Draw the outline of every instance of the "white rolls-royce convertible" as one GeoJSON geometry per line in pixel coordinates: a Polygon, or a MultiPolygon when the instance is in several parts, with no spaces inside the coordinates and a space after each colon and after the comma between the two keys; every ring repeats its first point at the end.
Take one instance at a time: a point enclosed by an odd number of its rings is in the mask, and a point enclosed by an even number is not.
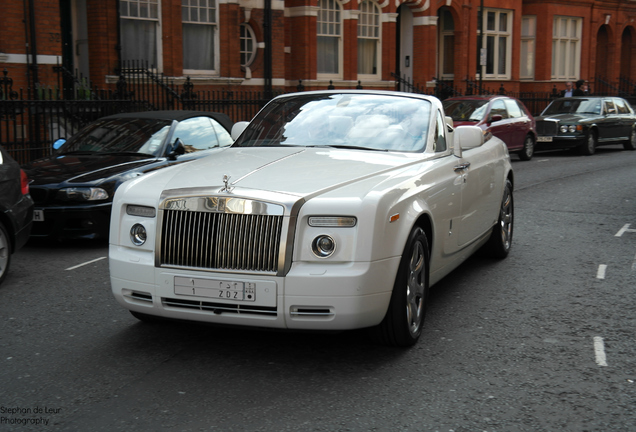
{"type": "Polygon", "coordinates": [[[513,234],[513,175],[506,143],[474,126],[453,127],[438,98],[408,93],[355,90],[305,92],[278,96],[267,104],[251,122],[236,123],[233,131],[234,145],[205,158],[126,181],[116,192],[112,208],[109,255],[112,290],[118,302],[140,320],[175,319],[232,325],[304,330],[342,330],[370,328],[384,344],[403,346],[414,345],[422,332],[429,288],[482,246],[499,259],[508,256],[513,234]]]}

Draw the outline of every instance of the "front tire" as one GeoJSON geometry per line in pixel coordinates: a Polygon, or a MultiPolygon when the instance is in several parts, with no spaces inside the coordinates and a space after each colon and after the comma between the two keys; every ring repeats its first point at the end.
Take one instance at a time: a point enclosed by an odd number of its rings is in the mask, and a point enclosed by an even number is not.
{"type": "Polygon", "coordinates": [[[528,161],[532,159],[534,152],[535,143],[534,145],[534,139],[530,133],[525,138],[524,142],[524,146],[522,150],[518,154],[521,160],[528,161]]]}
{"type": "Polygon", "coordinates": [[[514,222],[514,204],[512,183],[508,179],[505,186],[498,219],[497,223],[493,228],[488,244],[488,248],[490,253],[494,258],[503,259],[507,257],[511,248],[512,242],[514,222]]]}
{"type": "Polygon", "coordinates": [[[10,265],[11,259],[11,240],[2,222],[0,222],[0,284],[4,281],[8,273],[10,265]]]}
{"type": "Polygon", "coordinates": [[[410,234],[403,253],[400,263],[387,313],[377,329],[380,341],[387,345],[405,347],[415,345],[421,334],[425,316],[429,287],[429,254],[428,241],[425,233],[421,228],[415,227],[410,234]]]}
{"type": "Polygon", "coordinates": [[[593,155],[595,152],[597,144],[597,135],[594,130],[590,130],[584,143],[579,148],[581,154],[588,156],[593,155]]]}
{"type": "Polygon", "coordinates": [[[624,142],[624,149],[627,150],[636,150],[636,129],[632,129],[630,136],[628,140],[624,142]]]}

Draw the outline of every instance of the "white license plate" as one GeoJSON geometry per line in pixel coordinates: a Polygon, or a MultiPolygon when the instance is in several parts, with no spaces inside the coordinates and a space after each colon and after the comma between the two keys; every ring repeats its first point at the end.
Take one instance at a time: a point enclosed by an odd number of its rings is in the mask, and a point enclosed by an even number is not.
{"type": "Polygon", "coordinates": [[[43,210],[34,210],[33,215],[33,221],[36,222],[44,221],[44,214],[43,210]]]}
{"type": "Polygon", "coordinates": [[[553,141],[553,137],[551,136],[538,136],[537,138],[537,142],[551,142],[553,141]]]}
{"type": "Polygon", "coordinates": [[[222,300],[245,301],[255,301],[256,283],[252,282],[245,282],[222,280],[194,278],[175,276],[174,281],[174,288],[175,294],[202,297],[222,300]]]}

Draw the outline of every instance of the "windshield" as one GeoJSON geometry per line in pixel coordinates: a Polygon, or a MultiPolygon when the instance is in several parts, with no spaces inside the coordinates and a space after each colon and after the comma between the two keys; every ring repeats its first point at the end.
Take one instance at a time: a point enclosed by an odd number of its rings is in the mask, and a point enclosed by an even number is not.
{"type": "Polygon", "coordinates": [[[431,107],[430,101],[417,98],[386,95],[344,93],[340,94],[295,96],[274,100],[253,120],[234,146],[247,147],[295,146],[352,148],[371,150],[416,152],[425,150],[431,107]]]}
{"type": "Polygon", "coordinates": [[[488,100],[448,100],[443,102],[446,115],[451,117],[455,121],[473,121],[477,122],[483,120],[488,104],[488,100]]]}
{"type": "Polygon", "coordinates": [[[542,113],[542,116],[560,114],[592,114],[601,115],[601,107],[602,99],[559,99],[552,102],[542,113]]]}
{"type": "Polygon", "coordinates": [[[137,153],[156,156],[160,152],[163,143],[172,123],[171,120],[128,118],[119,118],[99,121],[85,128],[68,140],[58,151],[62,154],[74,152],[99,153],[137,153]]]}

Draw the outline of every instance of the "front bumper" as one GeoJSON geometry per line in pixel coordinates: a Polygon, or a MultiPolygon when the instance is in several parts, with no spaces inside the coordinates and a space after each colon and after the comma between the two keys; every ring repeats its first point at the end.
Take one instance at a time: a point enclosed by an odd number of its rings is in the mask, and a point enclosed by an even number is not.
{"type": "Polygon", "coordinates": [[[174,319],[196,321],[228,325],[307,330],[346,330],[369,327],[379,324],[385,315],[388,307],[400,257],[396,257],[374,262],[326,264],[320,263],[294,263],[286,277],[262,275],[154,268],[154,255],[111,245],[109,254],[112,291],[118,302],[127,309],[145,314],[174,319]],[[209,296],[183,294],[183,280],[191,280],[193,284],[215,281],[240,282],[255,287],[255,301],[235,301],[209,296]],[[175,280],[180,281],[181,286],[175,289],[175,280]]]}
{"type": "Polygon", "coordinates": [[[536,149],[540,150],[559,149],[576,147],[582,144],[585,140],[585,136],[579,135],[550,136],[542,135],[538,135],[536,142],[536,149]]]}
{"type": "Polygon", "coordinates": [[[45,237],[79,239],[107,238],[109,233],[110,218],[112,203],[107,203],[76,206],[35,207],[36,215],[41,211],[43,215],[43,219],[35,218],[32,228],[31,237],[45,237]]]}

